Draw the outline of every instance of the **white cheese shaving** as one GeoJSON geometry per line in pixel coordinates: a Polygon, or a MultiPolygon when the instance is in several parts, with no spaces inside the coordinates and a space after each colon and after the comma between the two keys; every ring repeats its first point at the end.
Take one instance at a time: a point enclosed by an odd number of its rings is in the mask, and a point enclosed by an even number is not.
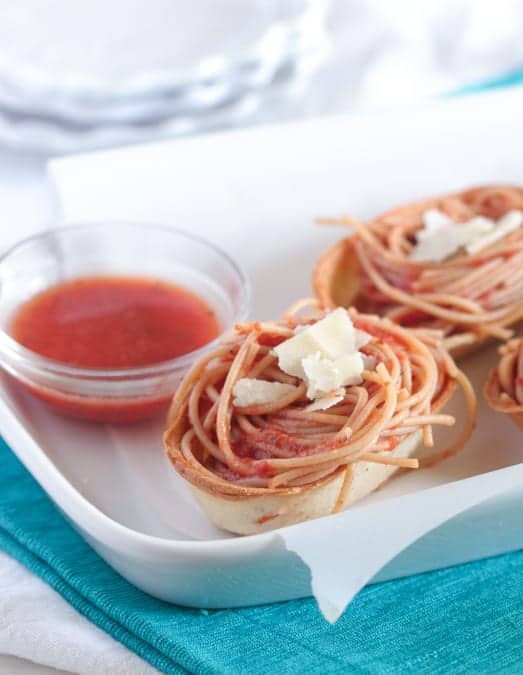
{"type": "Polygon", "coordinates": [[[450,220],[450,224],[428,230],[421,230],[417,236],[417,243],[411,254],[412,259],[420,262],[429,261],[442,262],[475,239],[493,230],[495,223],[486,218],[476,217],[465,223],[454,223],[450,220]]]}
{"type": "Polygon", "coordinates": [[[344,354],[356,351],[373,339],[366,332],[355,329],[345,309],[338,308],[316,323],[296,333],[294,337],[290,338],[274,348],[274,352],[278,357],[280,369],[289,374],[296,377],[304,378],[304,372],[302,362],[304,358],[319,351],[323,358],[334,359],[344,354]]]}
{"type": "Polygon", "coordinates": [[[326,315],[323,319],[312,325],[308,328],[308,332],[318,343],[326,356],[330,358],[336,358],[344,354],[355,351],[368,342],[372,338],[367,333],[355,329],[353,324],[346,310],[339,308],[326,315]]]}
{"type": "Polygon", "coordinates": [[[417,234],[417,242],[411,254],[411,259],[422,262],[428,261],[442,262],[463,248],[471,255],[501,239],[520,227],[523,223],[523,212],[515,210],[509,212],[496,222],[483,216],[476,216],[463,223],[456,223],[448,216],[437,209],[430,209],[422,215],[423,227],[417,234]]]}
{"type": "Polygon", "coordinates": [[[439,210],[434,208],[426,211],[422,216],[422,221],[425,229],[420,231],[418,238],[425,236],[428,233],[436,231],[442,228],[452,226],[454,221],[446,214],[439,210]]]}
{"type": "Polygon", "coordinates": [[[313,412],[327,409],[335,405],[344,399],[345,395],[345,388],[341,388],[330,392],[324,396],[315,400],[304,409],[308,412],[313,412]]]}
{"type": "Polygon", "coordinates": [[[233,388],[233,394],[234,396],[233,405],[237,407],[247,407],[255,405],[261,405],[269,403],[275,403],[296,390],[295,386],[286,383],[272,382],[251,378],[241,378],[235,384],[233,388]]]}
{"type": "Polygon", "coordinates": [[[360,329],[355,329],[355,346],[357,350],[369,343],[372,339],[372,335],[371,335],[364,331],[358,330],[360,329]]]}
{"type": "Polygon", "coordinates": [[[364,369],[368,371],[372,371],[376,369],[377,364],[377,360],[375,356],[372,355],[362,354],[362,358],[364,367],[364,369]]]}
{"type": "Polygon", "coordinates": [[[346,386],[360,383],[362,373],[365,368],[362,356],[358,350],[372,339],[370,335],[355,328],[345,309],[338,308],[319,321],[277,346],[274,350],[281,370],[305,381],[307,385],[307,397],[311,399],[322,398],[346,386]]]}
{"type": "Polygon", "coordinates": [[[341,376],[339,370],[336,366],[334,361],[322,357],[321,353],[318,351],[313,354],[303,358],[302,362],[304,373],[304,378],[308,385],[307,392],[308,399],[314,399],[340,387],[341,376]]]}
{"type": "Polygon", "coordinates": [[[320,351],[315,353],[303,359],[303,366],[305,374],[305,380],[308,386],[306,395],[310,399],[315,399],[342,387],[361,383],[361,375],[364,369],[362,357],[358,352],[350,354],[344,354],[333,360],[321,356],[320,351]]]}
{"type": "Polygon", "coordinates": [[[322,352],[321,347],[315,339],[309,334],[309,327],[294,336],[276,346],[273,351],[278,356],[278,364],[281,370],[290,375],[304,379],[305,375],[302,363],[303,359],[312,353],[318,351],[322,352]]]}
{"type": "Polygon", "coordinates": [[[518,210],[511,210],[498,220],[494,229],[466,245],[467,252],[472,255],[478,252],[482,249],[492,244],[518,229],[523,223],[523,213],[518,210]]]}

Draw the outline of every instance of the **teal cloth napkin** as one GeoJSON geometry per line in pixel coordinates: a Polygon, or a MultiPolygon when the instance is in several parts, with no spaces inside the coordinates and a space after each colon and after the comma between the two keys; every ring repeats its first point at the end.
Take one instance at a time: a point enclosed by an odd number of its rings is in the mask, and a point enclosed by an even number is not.
{"type": "Polygon", "coordinates": [[[498,76],[491,79],[473,83],[460,88],[457,90],[451,93],[451,95],[460,96],[495,89],[520,85],[523,85],[523,69],[519,69],[509,73],[498,76]]]}
{"type": "Polygon", "coordinates": [[[0,440],[0,546],[54,588],[83,615],[163,672],[268,674],[321,673],[453,673],[522,672],[523,666],[523,552],[368,587],[361,593],[334,626],[324,621],[312,598],[247,609],[204,611],[182,608],[153,599],[130,585],[99,558],[66,522],[39,486],[3,442],[0,440]]]}

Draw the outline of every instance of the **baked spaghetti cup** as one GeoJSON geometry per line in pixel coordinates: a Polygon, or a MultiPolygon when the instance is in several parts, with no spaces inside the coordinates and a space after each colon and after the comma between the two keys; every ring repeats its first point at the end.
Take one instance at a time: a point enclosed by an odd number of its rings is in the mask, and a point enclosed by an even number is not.
{"type": "Polygon", "coordinates": [[[314,292],[324,308],[355,306],[358,310],[387,316],[404,327],[425,327],[443,331],[447,348],[457,357],[473,351],[490,338],[507,339],[513,334],[509,328],[523,318],[523,188],[494,185],[421,201],[394,209],[365,224],[358,223],[349,218],[320,219],[320,223],[343,224],[354,228],[354,234],[338,242],[324,253],[316,265],[313,277],[314,292]]]}
{"type": "Polygon", "coordinates": [[[164,436],[165,450],[176,471],[184,478],[211,520],[218,526],[235,534],[253,534],[341,511],[377,488],[401,468],[410,469],[446,458],[461,448],[473,428],[477,405],[471,385],[443,347],[438,332],[426,330],[406,330],[386,319],[340,308],[334,311],[287,317],[275,322],[241,324],[217,350],[200,360],[182,382],[171,404],[168,429],[164,436]],[[453,426],[455,418],[440,412],[459,385],[464,389],[468,406],[468,421],[452,446],[443,450],[430,450],[423,461],[417,458],[421,447],[433,448],[432,426],[437,425],[453,426]]]}
{"type": "Polygon", "coordinates": [[[485,383],[483,392],[486,400],[490,407],[497,411],[502,412],[510,416],[517,425],[523,430],[523,338],[516,338],[499,347],[500,359],[496,367],[491,370],[485,383]]]}

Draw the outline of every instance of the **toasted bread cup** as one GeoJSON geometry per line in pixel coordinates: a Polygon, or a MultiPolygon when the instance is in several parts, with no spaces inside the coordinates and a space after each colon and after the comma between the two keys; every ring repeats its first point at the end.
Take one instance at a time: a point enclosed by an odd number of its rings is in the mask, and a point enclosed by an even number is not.
{"type": "MultiPolygon", "coordinates": [[[[344,510],[378,488],[399,471],[399,467],[382,465],[368,462],[356,462],[347,469],[341,469],[328,479],[298,490],[289,489],[261,495],[247,496],[229,496],[210,492],[190,483],[190,490],[211,520],[220,528],[238,534],[256,534],[328,515],[336,511],[344,510]],[[342,502],[338,503],[339,496],[345,484],[345,492],[342,502]]],[[[392,457],[403,458],[416,457],[421,448],[421,432],[417,431],[402,441],[392,453],[392,457]]]]}

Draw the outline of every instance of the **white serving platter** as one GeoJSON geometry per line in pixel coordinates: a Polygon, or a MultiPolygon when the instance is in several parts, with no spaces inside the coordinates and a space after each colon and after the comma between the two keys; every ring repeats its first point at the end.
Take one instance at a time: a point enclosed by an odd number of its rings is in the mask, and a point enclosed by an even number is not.
{"type": "MultiPolygon", "coordinates": [[[[0,409],[0,433],[70,521],[103,558],[133,584],[164,600],[197,607],[232,607],[264,603],[316,594],[325,613],[334,619],[362,584],[442,567],[520,548],[523,541],[523,524],[519,516],[523,502],[523,437],[513,423],[480,404],[480,422],[472,439],[459,456],[426,470],[401,475],[346,513],[267,534],[237,538],[211,526],[161,452],[161,423],[127,428],[88,425],[55,416],[28,395],[4,381],[0,409]],[[388,517],[397,514],[391,527],[388,517]]],[[[254,288],[253,317],[277,316],[291,300],[310,293],[310,271],[319,252],[344,233],[312,225],[314,215],[346,211],[363,218],[401,202],[478,183],[503,181],[523,183],[523,169],[518,150],[522,141],[523,91],[516,90],[382,115],[347,117],[235,132],[76,157],[52,162],[51,173],[65,220],[128,219],[163,223],[196,231],[221,245],[246,267],[254,288]]],[[[478,391],[496,356],[493,347],[469,359],[464,365],[478,391]]],[[[459,401],[453,408],[461,416],[459,401]]]]}

